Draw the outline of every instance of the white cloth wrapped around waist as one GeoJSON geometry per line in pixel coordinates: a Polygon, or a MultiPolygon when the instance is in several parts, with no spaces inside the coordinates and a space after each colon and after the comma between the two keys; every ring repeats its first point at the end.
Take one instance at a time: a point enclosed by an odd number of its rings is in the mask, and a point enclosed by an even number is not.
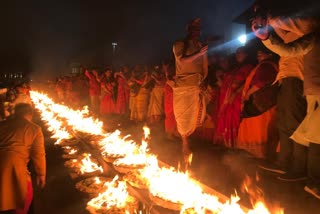
{"type": "Polygon", "coordinates": [[[194,74],[181,75],[177,75],[175,81],[175,87],[180,87],[195,86],[199,86],[203,80],[203,75],[199,73],[192,73],[194,74]]]}
{"type": "Polygon", "coordinates": [[[198,86],[188,86],[184,87],[173,87],[173,101],[175,120],[176,118],[178,132],[183,136],[188,136],[193,133],[197,126],[201,125],[204,120],[206,114],[205,103],[205,99],[198,86]]]}

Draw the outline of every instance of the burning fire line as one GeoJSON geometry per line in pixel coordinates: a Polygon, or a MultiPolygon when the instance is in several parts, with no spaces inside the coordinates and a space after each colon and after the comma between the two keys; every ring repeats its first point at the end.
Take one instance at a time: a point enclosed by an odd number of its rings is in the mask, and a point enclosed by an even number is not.
{"type": "MultiPolygon", "coordinates": [[[[172,202],[181,204],[181,214],[188,213],[188,209],[193,211],[191,213],[205,214],[203,213],[216,213],[223,214],[232,213],[241,214],[245,213],[250,214],[270,214],[271,212],[266,208],[264,202],[258,201],[255,205],[253,210],[243,211],[238,203],[240,197],[232,197],[229,202],[223,203],[219,202],[218,197],[204,192],[199,184],[195,181],[186,173],[179,172],[172,168],[159,167],[158,162],[154,155],[148,153],[148,145],[146,141],[149,139],[150,129],[144,127],[144,140],[140,146],[127,138],[130,136],[121,137],[118,130],[112,133],[106,133],[103,129],[103,123],[97,119],[91,118],[87,106],[81,110],[75,110],[71,109],[66,106],[55,103],[46,95],[35,91],[31,91],[31,96],[36,108],[40,111],[42,118],[46,122],[49,131],[53,133],[52,137],[57,139],[57,144],[63,140],[72,138],[72,135],[67,131],[67,127],[71,127],[75,131],[95,135],[103,136],[104,138],[97,143],[103,156],[110,154],[123,158],[121,161],[126,164],[145,163],[145,166],[140,171],[144,179],[148,180],[150,193],[155,196],[172,202]]],[[[88,202],[88,206],[97,208],[101,208],[107,204],[111,206],[124,207],[123,202],[127,196],[124,190],[124,184],[119,183],[116,189],[114,185],[115,180],[111,183],[105,183],[108,187],[107,191],[102,193],[96,198],[88,202]],[[118,188],[122,188],[121,194],[116,194],[119,190],[118,188]],[[114,204],[111,200],[115,200],[114,204]]],[[[99,170],[99,166],[94,166],[89,157],[81,161],[83,162],[83,168],[86,164],[99,170]]],[[[283,210],[276,210],[271,213],[283,214],[283,210]]]]}

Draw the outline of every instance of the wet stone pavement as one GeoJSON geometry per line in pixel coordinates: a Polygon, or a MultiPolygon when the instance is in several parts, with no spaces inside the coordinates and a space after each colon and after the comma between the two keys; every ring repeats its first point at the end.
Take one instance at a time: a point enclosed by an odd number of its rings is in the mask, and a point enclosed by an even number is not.
{"type": "MultiPolygon", "coordinates": [[[[304,186],[304,182],[284,182],[276,179],[276,175],[261,171],[255,166],[261,161],[252,157],[243,151],[226,149],[220,146],[214,145],[209,142],[205,142],[193,139],[192,143],[193,159],[191,167],[192,175],[203,183],[221,193],[228,196],[237,192],[241,199],[240,203],[250,208],[250,201],[247,193],[242,193],[242,184],[246,177],[250,177],[253,182],[251,188],[252,192],[258,191],[262,190],[264,199],[270,207],[283,207],[285,214],[316,214],[320,213],[320,201],[303,191],[304,186]]],[[[50,134],[43,128],[45,136],[47,159],[47,182],[46,186],[43,190],[39,190],[34,183],[34,201],[29,213],[30,214],[84,214],[88,213],[85,209],[86,204],[89,199],[87,195],[75,189],[75,184],[78,180],[71,179],[69,175],[70,170],[64,166],[64,161],[61,148],[53,145],[54,141],[50,138],[50,134]]],[[[160,160],[172,166],[178,166],[181,159],[181,152],[179,140],[171,140],[167,139],[162,125],[150,126],[151,132],[151,140],[150,146],[151,152],[157,154],[160,160]]],[[[143,137],[142,124],[136,124],[122,118],[109,118],[106,128],[111,131],[116,128],[120,129],[124,135],[129,134],[138,141],[143,137]]],[[[174,213],[169,211],[164,211],[164,213],[174,213]]],[[[36,122],[41,124],[38,119],[36,122]]]]}

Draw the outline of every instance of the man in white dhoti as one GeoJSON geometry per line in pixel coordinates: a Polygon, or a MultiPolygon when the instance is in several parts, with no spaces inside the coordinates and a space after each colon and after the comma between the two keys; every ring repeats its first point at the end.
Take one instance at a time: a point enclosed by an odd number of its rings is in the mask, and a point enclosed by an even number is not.
{"type": "Polygon", "coordinates": [[[173,52],[175,57],[176,67],[176,76],[175,85],[173,88],[173,100],[174,112],[177,123],[177,129],[182,138],[182,146],[185,159],[191,152],[189,146],[188,138],[194,131],[203,121],[206,114],[204,99],[204,97],[201,92],[201,84],[208,74],[208,65],[207,54],[208,46],[203,44],[199,41],[201,32],[201,22],[199,18],[192,20],[187,26],[187,35],[185,39],[176,41],[173,46],[173,52]]]}

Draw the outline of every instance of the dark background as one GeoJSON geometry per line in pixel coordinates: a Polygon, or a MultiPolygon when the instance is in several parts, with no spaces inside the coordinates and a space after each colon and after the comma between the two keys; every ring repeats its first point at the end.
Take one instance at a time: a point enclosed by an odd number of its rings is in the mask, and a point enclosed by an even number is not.
{"type": "Polygon", "coordinates": [[[203,33],[204,38],[210,35],[223,34],[230,28],[232,20],[251,4],[253,0],[212,0],[192,1],[188,0],[136,1],[82,0],[73,1],[69,0],[32,0],[28,1],[8,0],[1,0],[0,19],[1,28],[0,41],[0,72],[31,72],[41,76],[52,76],[68,70],[71,63],[79,63],[89,66],[110,64],[112,57],[112,42],[119,43],[116,49],[117,63],[126,63],[130,64],[141,63],[156,63],[162,59],[170,56],[173,41],[184,36],[186,22],[195,17],[202,17],[203,33]]]}
{"type": "MultiPolygon", "coordinates": [[[[138,0],[134,1],[122,0],[115,1],[105,0],[1,0],[0,5],[0,73],[13,72],[32,73],[34,77],[52,77],[57,76],[61,73],[69,73],[71,70],[70,66],[74,63],[79,63],[90,67],[94,66],[103,67],[111,63],[122,64],[130,64],[159,63],[161,59],[168,58],[172,53],[172,43],[177,39],[184,37],[186,24],[191,18],[201,17],[203,29],[202,34],[203,40],[213,35],[222,35],[226,43],[231,39],[236,30],[231,22],[250,6],[255,0],[160,0],[156,1],[138,0]],[[112,57],[112,42],[117,42],[116,57],[112,57]]],[[[302,1],[290,0],[276,0],[276,6],[283,2],[283,8],[290,8],[297,2],[308,6],[308,1],[312,1],[319,5],[318,0],[306,0],[302,1]]]]}

